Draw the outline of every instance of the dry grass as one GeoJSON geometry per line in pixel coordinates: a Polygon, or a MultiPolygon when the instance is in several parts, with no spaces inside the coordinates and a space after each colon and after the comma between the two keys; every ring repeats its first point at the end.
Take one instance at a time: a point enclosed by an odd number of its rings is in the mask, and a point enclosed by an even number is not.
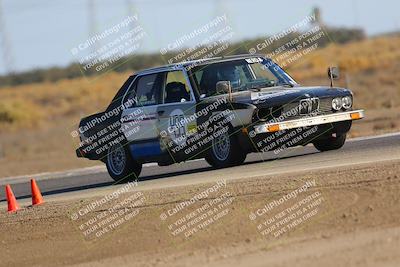
{"type": "MultiPolygon", "coordinates": [[[[49,171],[92,165],[96,163],[76,158],[74,152],[76,144],[69,133],[74,130],[81,117],[103,110],[109,103],[116,92],[127,78],[129,73],[110,73],[90,82],[84,78],[69,80],[63,80],[53,83],[32,84],[0,89],[0,163],[2,167],[0,171],[0,176],[8,176],[26,173],[49,171]]],[[[400,37],[383,37],[340,46],[333,44],[325,48],[314,52],[303,58],[296,64],[290,67],[289,71],[297,81],[305,85],[315,85],[328,84],[326,73],[327,65],[340,66],[342,77],[338,85],[351,88],[355,95],[355,106],[366,109],[368,118],[356,123],[352,131],[353,136],[374,134],[399,130],[400,90],[400,81],[398,77],[400,70],[400,37]]]]}
{"type": "Polygon", "coordinates": [[[386,69],[399,68],[400,64],[400,37],[383,37],[379,38],[370,39],[360,42],[355,42],[344,45],[338,45],[333,43],[325,48],[311,53],[290,69],[296,72],[297,76],[300,80],[306,80],[323,74],[325,76],[325,70],[328,65],[334,65],[338,66],[347,73],[352,74],[356,74],[362,72],[374,72],[380,69],[386,69]]]}
{"type": "Polygon", "coordinates": [[[0,90],[0,97],[2,100],[0,107],[0,132],[12,130],[19,130],[26,127],[37,126],[36,128],[40,128],[48,126],[61,119],[63,123],[76,124],[75,119],[79,119],[83,115],[90,114],[105,108],[122,84],[128,77],[130,73],[110,73],[93,81],[88,81],[85,77],[71,80],[63,80],[53,83],[45,83],[25,85],[14,87],[7,87],[0,90]]]}
{"type": "Polygon", "coordinates": [[[69,80],[62,80],[55,83],[47,83],[27,85],[9,88],[0,89],[0,138],[0,177],[30,173],[43,172],[90,166],[99,163],[76,158],[75,151],[77,140],[72,138],[70,134],[76,127],[82,117],[105,109],[116,92],[127,78],[129,73],[120,74],[111,73],[90,82],[84,78],[69,80]]]}

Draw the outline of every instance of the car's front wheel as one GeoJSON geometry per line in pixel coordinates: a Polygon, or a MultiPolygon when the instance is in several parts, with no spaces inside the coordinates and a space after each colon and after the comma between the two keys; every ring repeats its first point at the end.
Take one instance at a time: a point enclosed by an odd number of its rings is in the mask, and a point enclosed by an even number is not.
{"type": "Polygon", "coordinates": [[[317,149],[322,152],[324,151],[335,150],[340,148],[344,145],[346,138],[346,134],[339,134],[341,135],[330,136],[330,137],[314,141],[313,143],[316,149],[317,149]]]}
{"type": "Polygon", "coordinates": [[[115,181],[120,182],[124,182],[138,180],[142,167],[142,165],[134,160],[131,156],[127,148],[120,144],[118,144],[108,149],[106,161],[106,166],[109,174],[115,181]]]}
{"type": "Polygon", "coordinates": [[[241,151],[240,147],[237,141],[237,137],[232,133],[232,131],[220,128],[215,132],[217,132],[216,136],[212,139],[211,146],[208,150],[205,158],[208,163],[212,166],[216,168],[221,168],[238,165],[242,164],[245,160],[247,154],[241,151]]]}

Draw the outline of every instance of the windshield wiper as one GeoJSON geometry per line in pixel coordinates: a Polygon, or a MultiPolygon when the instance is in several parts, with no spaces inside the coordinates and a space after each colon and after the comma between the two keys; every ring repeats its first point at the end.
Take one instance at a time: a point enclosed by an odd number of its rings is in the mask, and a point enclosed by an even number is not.
{"type": "Polygon", "coordinates": [[[263,88],[265,86],[262,85],[253,85],[249,88],[247,89],[249,90],[260,91],[262,87],[263,88]]]}
{"type": "Polygon", "coordinates": [[[294,87],[294,85],[290,83],[279,83],[279,85],[281,85],[285,87],[294,87]]]}
{"type": "Polygon", "coordinates": [[[263,88],[276,86],[275,85],[275,81],[271,80],[273,81],[267,81],[260,83],[255,83],[251,84],[248,88],[250,90],[255,90],[259,91],[263,88]]]}

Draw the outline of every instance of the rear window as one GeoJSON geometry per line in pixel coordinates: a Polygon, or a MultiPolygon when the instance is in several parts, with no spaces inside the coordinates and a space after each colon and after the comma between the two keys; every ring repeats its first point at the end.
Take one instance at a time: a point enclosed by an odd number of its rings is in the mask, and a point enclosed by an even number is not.
{"type": "Polygon", "coordinates": [[[132,83],[133,79],[134,81],[135,76],[130,76],[124,83],[112,100],[108,107],[107,106],[107,110],[110,110],[115,108],[122,103],[121,102],[121,101],[126,92],[129,88],[129,87],[132,83]]]}

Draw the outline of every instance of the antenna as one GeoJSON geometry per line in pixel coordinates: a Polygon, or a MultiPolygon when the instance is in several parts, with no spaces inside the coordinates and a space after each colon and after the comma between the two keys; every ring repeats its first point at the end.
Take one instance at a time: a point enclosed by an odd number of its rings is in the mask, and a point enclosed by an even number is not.
{"type": "Polygon", "coordinates": [[[4,67],[7,73],[12,73],[14,70],[14,59],[13,57],[12,48],[6,28],[5,20],[3,14],[2,2],[0,1],[0,35],[1,37],[2,55],[4,63],[4,67]]]}

